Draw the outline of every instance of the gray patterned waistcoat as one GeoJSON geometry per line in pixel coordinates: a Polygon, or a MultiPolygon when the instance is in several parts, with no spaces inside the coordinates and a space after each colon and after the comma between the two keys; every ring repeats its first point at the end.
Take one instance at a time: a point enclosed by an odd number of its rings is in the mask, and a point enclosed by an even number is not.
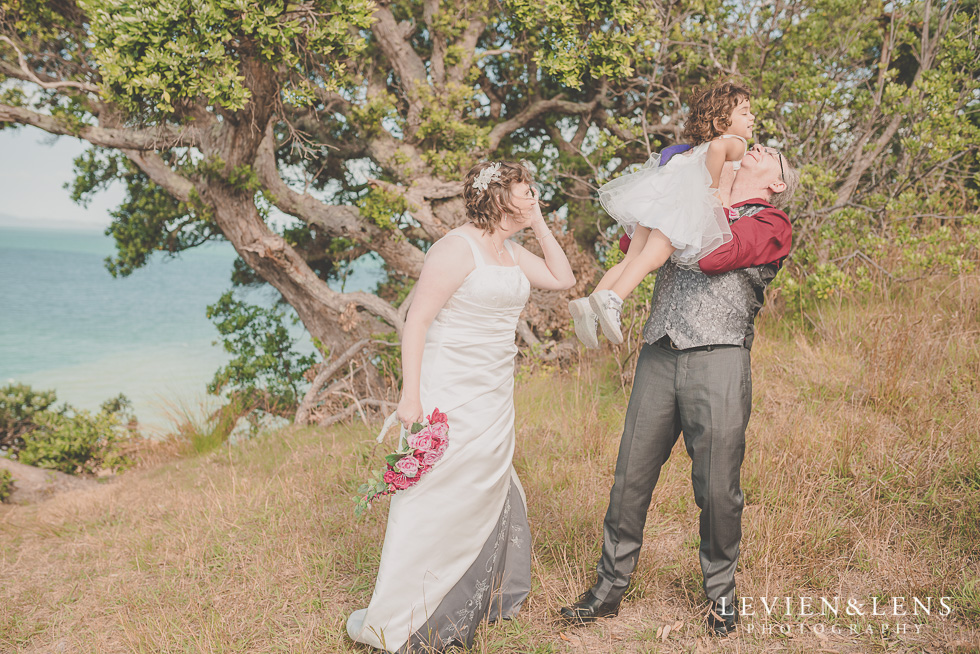
{"type": "MultiPolygon", "coordinates": [[[[700,271],[680,268],[669,260],[658,271],[652,302],[651,314],[644,327],[643,334],[645,342],[652,344],[665,335],[669,335],[674,344],[681,349],[718,344],[741,345],[750,348],[754,337],[754,318],[763,305],[765,289],[778,272],[779,266],[775,263],[732,271],[709,277],[700,271]]],[[[740,217],[752,215],[766,208],[761,205],[744,205],[738,209],[740,217]]]]}

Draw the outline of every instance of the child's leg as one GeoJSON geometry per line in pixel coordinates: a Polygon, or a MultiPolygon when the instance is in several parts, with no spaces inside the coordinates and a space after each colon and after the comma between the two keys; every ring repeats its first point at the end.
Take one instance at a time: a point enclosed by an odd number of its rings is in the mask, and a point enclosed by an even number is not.
{"type": "MultiPolygon", "coordinates": [[[[618,325],[618,316],[612,317],[607,314],[601,318],[595,313],[589,297],[569,301],[569,311],[573,319],[576,334],[582,343],[588,348],[598,348],[598,342],[596,332],[598,320],[603,327],[603,331],[611,341],[617,344],[622,342],[622,335],[618,325]]],[[[598,292],[610,290],[619,279],[622,273],[631,262],[639,255],[651,232],[649,228],[643,227],[638,225],[634,231],[628,250],[623,260],[611,267],[603,276],[593,291],[593,295],[598,292]]]]}
{"type": "Polygon", "coordinates": [[[622,343],[621,321],[622,301],[642,280],[651,271],[662,265],[674,250],[669,241],[659,230],[638,227],[631,242],[624,260],[612,268],[603,279],[590,297],[590,306],[595,314],[604,334],[614,344],[622,343]]]}
{"type": "Polygon", "coordinates": [[[670,241],[660,230],[647,230],[649,235],[642,244],[631,242],[627,258],[622,263],[626,264],[620,272],[610,289],[623,300],[639,285],[648,274],[662,266],[675,250],[670,241]],[[631,257],[635,244],[639,250],[635,256],[631,257]]]}
{"type": "Polygon", "coordinates": [[[607,271],[596,286],[593,291],[606,290],[611,290],[621,276],[626,267],[635,259],[643,249],[651,232],[650,228],[637,225],[632,236],[628,250],[623,260],[616,264],[607,271]]]}

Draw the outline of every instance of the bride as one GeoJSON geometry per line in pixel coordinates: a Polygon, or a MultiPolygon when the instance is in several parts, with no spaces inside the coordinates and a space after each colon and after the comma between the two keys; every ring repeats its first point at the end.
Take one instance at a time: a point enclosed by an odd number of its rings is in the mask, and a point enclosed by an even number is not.
{"type": "Polygon", "coordinates": [[[470,222],[451,231],[428,250],[402,336],[403,391],[396,413],[406,427],[437,408],[448,415],[449,446],[442,458],[417,485],[393,496],[375,589],[368,608],[353,612],[346,625],[352,639],[392,653],[441,651],[456,643],[471,647],[476,627],[485,616],[490,622],[515,616],[530,589],[530,541],[523,490],[512,466],[515,438],[513,393],[516,325],[532,286],[547,289],[569,289],[575,282],[568,260],[543,218],[530,172],[519,163],[479,163],[465,176],[463,197],[470,222]],[[530,226],[544,253],[543,260],[508,238],[530,226]]]}

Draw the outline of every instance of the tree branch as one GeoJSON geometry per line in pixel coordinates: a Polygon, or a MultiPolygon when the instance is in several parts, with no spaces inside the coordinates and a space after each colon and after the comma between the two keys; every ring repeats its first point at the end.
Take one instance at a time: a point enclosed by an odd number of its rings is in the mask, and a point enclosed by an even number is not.
{"type": "Polygon", "coordinates": [[[416,52],[408,40],[413,30],[411,24],[405,23],[401,25],[397,24],[392,13],[387,7],[379,5],[374,15],[375,20],[371,29],[391,67],[398,76],[408,105],[406,125],[406,136],[413,135],[421,123],[421,104],[414,90],[415,85],[425,85],[427,81],[427,73],[424,61],[416,52]]]}
{"type": "Polygon", "coordinates": [[[425,64],[407,40],[413,30],[409,23],[397,24],[391,11],[386,6],[378,6],[374,16],[375,20],[372,26],[372,32],[378,40],[379,45],[397,74],[402,78],[403,82],[425,82],[427,75],[425,64]]]}
{"type": "Polygon", "coordinates": [[[76,88],[83,91],[96,94],[100,93],[99,87],[85,82],[63,81],[44,81],[33,72],[30,69],[27,61],[19,47],[8,36],[0,35],[0,41],[8,43],[17,53],[20,69],[24,76],[22,76],[10,73],[17,70],[5,65],[2,70],[3,73],[23,80],[32,82],[46,89],[71,88],[76,88]]]}
{"type": "Polygon", "coordinates": [[[626,143],[636,140],[637,136],[615,124],[611,119],[607,111],[600,108],[595,114],[595,118],[600,124],[626,143]]]}
{"type": "Polygon", "coordinates": [[[314,89],[315,96],[324,104],[324,111],[331,111],[335,105],[339,105],[342,109],[345,115],[353,108],[353,104],[346,98],[335,91],[328,90],[317,85],[314,89]]]}
{"type": "Polygon", "coordinates": [[[295,424],[302,425],[308,424],[311,412],[320,394],[321,387],[342,367],[370,342],[370,339],[362,339],[351,346],[341,355],[333,360],[329,365],[324,365],[318,372],[309,389],[297,409],[294,420],[295,424]]]}
{"type": "Polygon", "coordinates": [[[367,406],[385,410],[392,406],[392,403],[373,398],[367,398],[358,400],[340,412],[331,416],[328,416],[320,420],[317,424],[321,427],[327,427],[338,422],[344,421],[360,411],[363,406],[367,406]]]}
{"type": "Polygon", "coordinates": [[[194,186],[191,181],[175,172],[159,155],[154,152],[123,149],[122,152],[142,170],[155,183],[182,202],[190,202],[194,186]]]}
{"type": "Polygon", "coordinates": [[[70,136],[82,139],[98,146],[120,149],[141,150],[158,150],[178,146],[198,145],[198,130],[190,127],[175,128],[169,127],[158,127],[144,130],[132,129],[118,129],[87,125],[79,127],[66,125],[56,118],[23,108],[0,104],[0,122],[9,122],[34,126],[52,134],[70,136]]]}
{"type": "Polygon", "coordinates": [[[416,279],[420,273],[424,255],[419,249],[404,239],[393,238],[393,233],[383,229],[361,218],[357,209],[349,206],[327,205],[307,193],[300,193],[292,189],[284,182],[279,174],[275,151],[275,137],[271,124],[257,152],[255,164],[259,180],[270,193],[273,203],[281,210],[321,229],[331,236],[349,238],[370,247],[395,269],[416,279]]]}
{"type": "Polygon", "coordinates": [[[425,0],[423,6],[423,17],[428,27],[432,44],[432,51],[429,59],[432,78],[434,85],[442,87],[446,79],[445,70],[446,38],[434,28],[440,8],[440,0],[425,0]]]}
{"type": "Polygon", "coordinates": [[[462,83],[468,74],[470,70],[473,60],[476,55],[476,46],[480,36],[482,35],[486,27],[486,22],[483,16],[478,18],[474,17],[470,19],[466,29],[458,42],[461,50],[464,53],[459,62],[451,68],[449,76],[452,81],[456,83],[462,83]]]}
{"type": "Polygon", "coordinates": [[[583,102],[565,101],[560,94],[554,98],[533,102],[523,110],[512,118],[496,125],[489,134],[489,151],[496,150],[503,138],[547,113],[553,112],[565,114],[584,114],[593,111],[598,105],[598,99],[594,98],[589,102],[583,102]]]}

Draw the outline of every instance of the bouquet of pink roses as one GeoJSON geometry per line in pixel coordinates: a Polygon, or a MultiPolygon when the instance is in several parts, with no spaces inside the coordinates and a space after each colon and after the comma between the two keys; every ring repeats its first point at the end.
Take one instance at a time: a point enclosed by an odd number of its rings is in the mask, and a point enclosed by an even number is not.
{"type": "MultiPolygon", "coordinates": [[[[448,417],[435,408],[431,415],[426,418],[425,424],[414,423],[407,437],[403,433],[398,449],[385,457],[386,467],[376,471],[374,477],[359,487],[355,515],[361,515],[375,499],[406,489],[416,484],[442,456],[448,447],[448,417]]],[[[378,438],[380,443],[395,414],[391,415],[378,438]]]]}

